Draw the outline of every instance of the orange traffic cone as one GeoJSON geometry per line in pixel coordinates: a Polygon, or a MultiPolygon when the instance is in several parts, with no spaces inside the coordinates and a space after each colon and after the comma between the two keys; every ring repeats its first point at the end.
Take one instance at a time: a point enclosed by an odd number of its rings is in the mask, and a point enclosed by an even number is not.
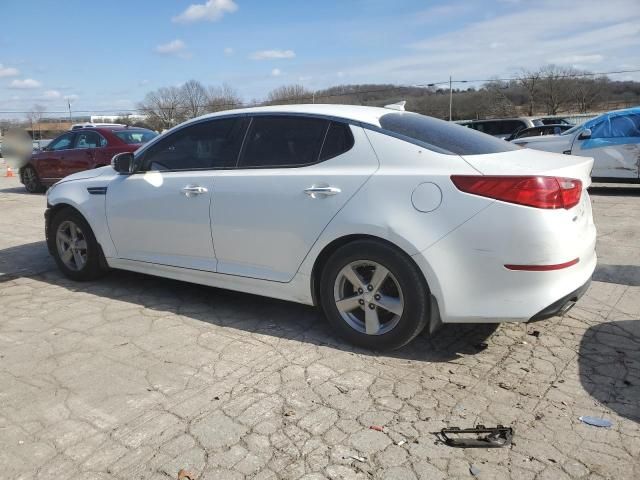
{"type": "Polygon", "coordinates": [[[14,177],[14,175],[13,171],[10,166],[7,166],[7,170],[5,176],[6,177],[14,177]]]}

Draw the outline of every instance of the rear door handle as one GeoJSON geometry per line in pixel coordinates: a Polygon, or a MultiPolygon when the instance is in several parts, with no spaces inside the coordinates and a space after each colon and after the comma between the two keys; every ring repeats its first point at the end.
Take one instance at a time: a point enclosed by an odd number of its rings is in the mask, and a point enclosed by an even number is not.
{"type": "Polygon", "coordinates": [[[208,192],[208,189],[204,187],[197,185],[186,185],[181,191],[182,194],[189,198],[195,196],[208,192]]]}
{"type": "Polygon", "coordinates": [[[340,188],[329,186],[318,186],[314,185],[314,186],[308,188],[304,190],[304,193],[308,195],[312,198],[323,198],[323,197],[335,195],[341,192],[340,188]]]}

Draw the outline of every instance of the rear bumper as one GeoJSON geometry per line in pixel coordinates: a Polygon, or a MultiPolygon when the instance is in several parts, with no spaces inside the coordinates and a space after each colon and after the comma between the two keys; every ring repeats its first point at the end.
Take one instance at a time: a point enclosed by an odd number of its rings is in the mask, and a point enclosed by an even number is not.
{"type": "Polygon", "coordinates": [[[586,289],[598,262],[595,250],[596,232],[587,198],[581,208],[546,212],[503,205],[492,205],[428,249],[413,256],[424,274],[433,295],[437,300],[442,323],[476,323],[529,322],[564,312],[586,289]],[[511,269],[506,266],[557,266],[562,268],[540,271],[511,269]],[[578,262],[574,264],[570,261],[577,258],[578,262]]]}
{"type": "Polygon", "coordinates": [[[587,282],[577,289],[548,306],[529,319],[529,323],[535,322],[557,316],[561,316],[568,312],[589,288],[591,281],[591,277],[587,282]]]}

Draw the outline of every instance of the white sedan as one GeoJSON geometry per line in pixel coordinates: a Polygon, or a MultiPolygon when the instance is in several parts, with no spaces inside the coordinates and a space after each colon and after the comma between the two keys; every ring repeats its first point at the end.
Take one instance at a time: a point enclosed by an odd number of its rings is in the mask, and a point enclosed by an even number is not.
{"type": "Polygon", "coordinates": [[[474,130],[414,113],[381,108],[334,105],[300,105],[251,108],[217,113],[191,120],[164,133],[135,152],[117,155],[110,166],[74,174],[55,184],[47,194],[46,228],[48,247],[64,275],[76,280],[94,279],[111,267],[320,306],[335,330],[355,344],[374,349],[395,349],[407,343],[428,326],[431,332],[442,323],[532,321],[565,312],[586,289],[596,265],[595,230],[587,191],[593,160],[523,149],[474,130]]]}
{"type": "Polygon", "coordinates": [[[640,107],[612,111],[601,115],[573,128],[555,136],[530,137],[513,140],[514,144],[533,149],[595,158],[592,175],[596,181],[627,182],[635,183],[640,182],[640,107]]]}

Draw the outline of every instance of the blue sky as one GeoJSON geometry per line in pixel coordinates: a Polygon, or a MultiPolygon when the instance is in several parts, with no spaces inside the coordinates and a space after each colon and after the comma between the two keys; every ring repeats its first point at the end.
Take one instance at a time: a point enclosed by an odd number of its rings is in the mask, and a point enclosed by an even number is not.
{"type": "MultiPolygon", "coordinates": [[[[470,79],[512,76],[523,68],[534,69],[549,62],[594,71],[640,69],[640,0],[543,0],[429,1],[407,0],[313,0],[302,1],[214,0],[114,0],[105,2],[33,0],[0,0],[0,111],[28,110],[35,102],[46,106],[48,111],[65,110],[68,97],[75,111],[123,111],[134,107],[147,91],[193,79],[212,85],[230,84],[246,101],[264,97],[269,90],[282,84],[301,83],[311,90],[347,83],[424,84],[449,78],[470,79]]],[[[611,77],[640,80],[638,73],[611,77]]]]}

